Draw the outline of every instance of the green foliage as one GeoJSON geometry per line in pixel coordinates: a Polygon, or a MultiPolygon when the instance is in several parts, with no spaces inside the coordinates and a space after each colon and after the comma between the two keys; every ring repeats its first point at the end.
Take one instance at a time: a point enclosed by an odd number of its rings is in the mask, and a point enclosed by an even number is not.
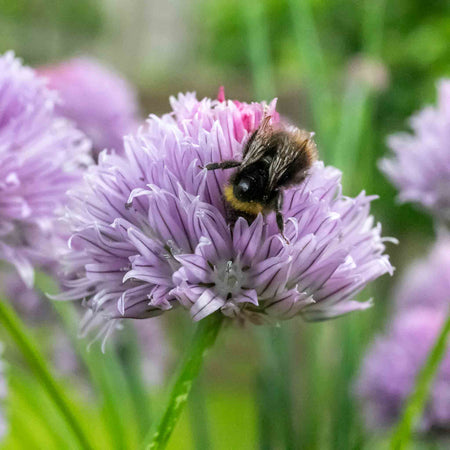
{"type": "MultiPolygon", "coordinates": [[[[447,44],[450,38],[450,7],[448,2],[442,0],[426,4],[419,0],[403,0],[388,4],[383,27],[385,35],[379,56],[389,69],[391,80],[390,88],[383,96],[380,113],[384,119],[380,124],[386,132],[386,124],[390,130],[403,126],[404,118],[425,101],[430,101],[434,94],[435,79],[450,73],[450,48],[447,44]]],[[[294,31],[291,26],[293,19],[290,12],[290,2],[300,8],[309,3],[316,22],[324,57],[327,62],[327,76],[335,81],[332,89],[338,91],[342,88],[339,74],[354,55],[366,50],[365,40],[371,32],[371,20],[375,17],[372,13],[378,4],[385,4],[384,0],[369,1],[369,20],[365,20],[364,2],[356,0],[341,0],[335,1],[317,0],[311,1],[261,0],[260,7],[265,9],[268,18],[269,45],[267,50],[277,72],[290,73],[290,79],[295,78],[304,83],[308,81],[304,76],[311,62],[310,55],[295,52],[295,26],[302,22],[302,17],[294,17],[294,31]]],[[[202,1],[198,7],[201,15],[198,50],[202,57],[226,70],[231,67],[236,70],[250,73],[246,42],[249,33],[240,6],[241,2],[234,0],[217,0],[213,2],[202,1]]],[[[373,45],[368,50],[372,53],[373,45]]],[[[380,26],[375,22],[374,27],[380,26]]]]}
{"type": "Polygon", "coordinates": [[[0,17],[4,20],[13,20],[19,24],[36,23],[44,23],[48,26],[49,25],[74,31],[80,31],[90,33],[98,32],[101,22],[99,3],[94,0],[72,0],[56,1],[34,0],[0,0],[0,17]]]}
{"type": "Polygon", "coordinates": [[[31,63],[42,63],[77,51],[91,39],[101,32],[103,23],[103,13],[97,0],[54,0],[50,1],[44,0],[0,0],[0,52],[13,48],[17,54],[31,63]]]}

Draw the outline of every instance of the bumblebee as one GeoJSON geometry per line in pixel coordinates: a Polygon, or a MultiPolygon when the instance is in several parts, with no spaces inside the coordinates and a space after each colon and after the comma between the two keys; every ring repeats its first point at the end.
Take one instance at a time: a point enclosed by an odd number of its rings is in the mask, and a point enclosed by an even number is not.
{"type": "Polygon", "coordinates": [[[266,214],[274,210],[276,216],[276,220],[281,236],[287,241],[284,235],[284,222],[282,214],[283,200],[283,189],[299,184],[304,180],[311,166],[317,158],[317,151],[311,133],[292,127],[273,126],[270,122],[271,116],[266,116],[259,127],[250,137],[244,146],[242,161],[230,160],[207,164],[204,168],[211,170],[237,168],[230,178],[224,189],[224,195],[232,209],[241,215],[251,219],[259,213],[266,214]]]}

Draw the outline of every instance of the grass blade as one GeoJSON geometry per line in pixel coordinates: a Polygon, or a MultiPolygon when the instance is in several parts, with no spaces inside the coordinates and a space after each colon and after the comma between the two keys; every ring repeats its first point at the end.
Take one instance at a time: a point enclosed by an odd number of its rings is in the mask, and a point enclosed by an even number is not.
{"type": "Polygon", "coordinates": [[[360,186],[355,186],[349,185],[355,178],[360,149],[361,139],[366,122],[367,107],[369,96],[369,88],[361,83],[350,81],[347,85],[342,104],[339,130],[331,159],[331,163],[345,172],[343,180],[345,187],[351,191],[356,187],[358,191],[360,186]]]}
{"type": "Polygon", "coordinates": [[[248,56],[250,61],[254,89],[257,100],[267,100],[271,99],[275,96],[272,70],[270,62],[270,56],[268,26],[264,8],[264,2],[256,0],[249,0],[242,3],[242,9],[247,25],[248,56]]]}
{"type": "MultiPolygon", "coordinates": [[[[131,381],[125,374],[115,348],[111,345],[105,353],[101,352],[97,344],[88,349],[86,340],[79,339],[78,332],[80,319],[73,302],[66,302],[54,301],[51,302],[61,319],[64,327],[78,356],[88,371],[91,379],[94,383],[103,403],[103,419],[109,431],[110,447],[119,450],[137,446],[139,433],[138,426],[144,418],[139,416],[142,412],[134,409],[131,381]]],[[[57,287],[51,277],[39,272],[36,278],[37,289],[44,293],[57,293],[57,287]]],[[[144,395],[143,402],[148,397],[144,395]]]]}
{"type": "Polygon", "coordinates": [[[136,444],[137,433],[136,426],[137,422],[131,409],[130,400],[130,395],[123,371],[114,348],[108,348],[107,353],[102,353],[98,346],[93,346],[88,349],[86,341],[78,338],[78,328],[79,318],[72,303],[54,301],[53,305],[61,318],[78,355],[87,369],[103,402],[103,417],[108,429],[111,442],[111,448],[124,449],[136,444]]]}
{"type": "Polygon", "coordinates": [[[11,307],[10,307],[3,298],[0,302],[0,321],[21,352],[30,368],[34,373],[71,429],[79,444],[84,449],[91,449],[92,447],[85,433],[85,432],[72,408],[71,404],[64,391],[54,378],[44,357],[33,341],[33,339],[26,330],[24,325],[11,307]]]}
{"type": "Polygon", "coordinates": [[[123,340],[123,351],[120,352],[120,358],[125,378],[129,388],[130,398],[134,411],[139,430],[139,438],[143,438],[151,425],[152,419],[152,412],[150,400],[147,390],[147,386],[143,379],[141,361],[142,356],[139,350],[139,344],[137,335],[133,324],[127,323],[125,328],[122,332],[123,340]]]}
{"type": "Polygon", "coordinates": [[[305,77],[308,89],[311,104],[315,130],[317,133],[316,139],[321,150],[321,158],[327,160],[329,150],[334,139],[335,120],[332,93],[330,89],[330,83],[328,78],[329,68],[326,63],[320,43],[319,36],[313,15],[311,9],[311,2],[308,0],[289,0],[289,4],[292,17],[293,29],[299,53],[300,68],[305,77]]]}
{"type": "Polygon", "coordinates": [[[364,53],[371,56],[379,57],[381,53],[383,43],[384,21],[386,5],[386,0],[365,0],[364,4],[363,27],[363,43],[364,53]]]}

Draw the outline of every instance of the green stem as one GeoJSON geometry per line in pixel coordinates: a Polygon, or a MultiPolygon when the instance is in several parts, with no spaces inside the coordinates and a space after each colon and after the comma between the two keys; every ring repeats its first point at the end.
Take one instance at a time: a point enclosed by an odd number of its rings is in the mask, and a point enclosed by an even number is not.
{"type": "MultiPolygon", "coordinates": [[[[345,90],[340,118],[340,128],[337,134],[334,152],[331,158],[331,163],[345,172],[345,181],[347,184],[354,183],[357,170],[357,165],[359,158],[360,145],[366,119],[366,111],[369,99],[370,89],[357,82],[349,82],[345,90]]],[[[349,186],[354,188],[356,186],[349,186]]]]}
{"type": "Polygon", "coordinates": [[[213,345],[215,341],[223,321],[223,315],[220,313],[216,313],[200,321],[192,340],[190,348],[187,353],[182,364],[178,375],[173,386],[165,411],[155,431],[152,431],[144,443],[145,450],[157,450],[165,448],[186,403],[193,383],[200,371],[206,351],[213,345]]]}
{"type": "Polygon", "coordinates": [[[59,384],[55,380],[48,368],[43,356],[33,342],[31,337],[27,333],[23,324],[12,308],[2,299],[0,302],[0,322],[19,348],[28,364],[37,378],[42,384],[49,396],[55,404],[78,440],[81,448],[88,449],[92,448],[83,430],[70,406],[70,403],[59,384]]]}
{"type": "Polygon", "coordinates": [[[208,449],[212,448],[208,424],[208,416],[207,405],[204,390],[203,381],[201,376],[199,376],[193,386],[190,400],[188,405],[190,422],[193,435],[193,444],[195,449],[208,449]]]}
{"type": "Polygon", "coordinates": [[[326,59],[320,43],[318,28],[313,13],[311,0],[288,0],[292,18],[294,37],[296,39],[299,55],[300,69],[303,74],[309,93],[314,125],[317,134],[316,139],[321,150],[321,159],[326,160],[332,144],[335,138],[335,107],[330,86],[329,74],[331,73],[330,63],[326,59]]]}
{"type": "Polygon", "coordinates": [[[271,100],[275,95],[273,75],[270,58],[270,41],[264,1],[250,0],[242,3],[242,10],[247,26],[248,57],[250,61],[254,92],[258,100],[271,100]]]}
{"type": "Polygon", "coordinates": [[[432,349],[429,354],[426,362],[417,378],[414,390],[408,400],[401,419],[394,431],[390,444],[391,450],[398,450],[405,449],[410,443],[413,428],[417,421],[420,417],[428,397],[429,392],[442,360],[446,353],[447,346],[450,333],[450,313],[449,313],[432,349]]]}
{"type": "MultiPolygon", "coordinates": [[[[192,444],[194,449],[212,449],[208,407],[205,392],[204,379],[200,374],[194,382],[187,405],[190,426],[192,434],[192,444]]],[[[183,315],[179,317],[179,322],[175,325],[174,330],[176,330],[176,340],[174,345],[178,347],[184,342],[186,342],[186,337],[191,335],[192,321],[188,315],[183,315]]]]}
{"type": "Polygon", "coordinates": [[[387,1],[385,0],[364,0],[364,11],[362,23],[363,33],[364,52],[369,55],[377,57],[381,55],[383,44],[384,21],[387,1]]]}

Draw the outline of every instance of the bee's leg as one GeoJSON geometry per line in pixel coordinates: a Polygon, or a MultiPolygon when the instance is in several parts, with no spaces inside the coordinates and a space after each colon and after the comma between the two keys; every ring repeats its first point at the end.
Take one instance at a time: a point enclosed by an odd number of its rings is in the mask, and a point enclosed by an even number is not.
{"type": "Polygon", "coordinates": [[[227,160],[219,163],[211,163],[206,165],[205,167],[207,170],[228,169],[240,166],[241,162],[239,161],[231,160],[227,160]]]}
{"type": "Polygon", "coordinates": [[[279,229],[280,234],[287,244],[289,244],[289,240],[285,237],[284,232],[284,219],[281,210],[282,210],[284,197],[282,192],[278,191],[276,196],[274,200],[276,219],[276,222],[279,229]]]}

